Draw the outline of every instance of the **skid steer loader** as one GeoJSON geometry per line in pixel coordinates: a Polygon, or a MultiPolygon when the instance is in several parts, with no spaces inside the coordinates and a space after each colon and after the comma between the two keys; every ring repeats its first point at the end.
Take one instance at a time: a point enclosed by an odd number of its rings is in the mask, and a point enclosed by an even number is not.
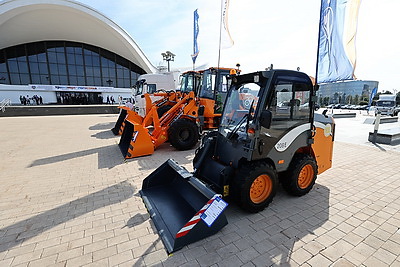
{"type": "Polygon", "coordinates": [[[270,70],[237,76],[233,76],[229,79],[231,86],[226,100],[220,125],[218,131],[213,131],[203,137],[200,147],[196,151],[193,162],[194,172],[189,173],[172,160],[169,160],[144,179],[140,193],[164,243],[168,252],[172,252],[188,244],[215,233],[227,223],[222,209],[227,205],[221,205],[221,197],[229,201],[233,200],[247,212],[258,212],[267,207],[274,197],[278,181],[288,193],[295,196],[302,196],[311,190],[318,175],[331,167],[335,126],[333,118],[314,113],[315,90],[309,77],[301,72],[285,70],[270,70]],[[240,91],[246,91],[255,97],[249,105],[244,105],[240,91]],[[219,207],[211,212],[215,221],[210,223],[203,215],[213,205],[219,207]],[[181,234],[190,228],[189,234],[182,236],[181,234]]]}
{"type": "Polygon", "coordinates": [[[119,146],[123,155],[127,159],[142,156],[151,155],[158,146],[167,141],[175,148],[179,150],[185,150],[193,148],[197,143],[202,129],[215,129],[218,127],[222,113],[223,102],[227,93],[227,81],[226,77],[232,72],[236,73],[236,69],[220,68],[211,68],[201,72],[201,76],[202,82],[199,90],[190,91],[182,99],[172,106],[168,106],[168,110],[160,116],[160,108],[154,105],[144,118],[139,121],[135,121],[135,118],[125,120],[125,125],[120,139],[119,146]],[[152,122],[153,128],[146,127],[152,122]]]}

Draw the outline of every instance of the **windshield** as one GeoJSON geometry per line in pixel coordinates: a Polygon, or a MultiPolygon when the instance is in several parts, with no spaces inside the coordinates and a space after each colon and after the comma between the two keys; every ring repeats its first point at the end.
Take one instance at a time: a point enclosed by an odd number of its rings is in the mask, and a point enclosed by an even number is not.
{"type": "Polygon", "coordinates": [[[227,137],[231,132],[236,131],[240,135],[246,135],[246,128],[247,120],[251,121],[255,111],[257,107],[260,89],[260,85],[253,83],[246,83],[248,84],[243,84],[238,87],[232,87],[228,94],[228,97],[225,106],[224,111],[222,116],[221,125],[219,129],[220,133],[227,137]],[[249,109],[251,113],[249,117],[249,109]]]}
{"type": "Polygon", "coordinates": [[[194,91],[195,84],[195,80],[196,74],[194,73],[186,73],[182,75],[180,79],[180,90],[181,92],[185,92],[187,93],[191,91],[194,91]]]}
{"type": "Polygon", "coordinates": [[[377,106],[386,107],[390,107],[395,106],[395,101],[377,101],[377,106]]]}
{"type": "Polygon", "coordinates": [[[143,87],[144,87],[145,80],[140,80],[136,82],[136,86],[135,95],[142,95],[143,91],[143,87]]]}

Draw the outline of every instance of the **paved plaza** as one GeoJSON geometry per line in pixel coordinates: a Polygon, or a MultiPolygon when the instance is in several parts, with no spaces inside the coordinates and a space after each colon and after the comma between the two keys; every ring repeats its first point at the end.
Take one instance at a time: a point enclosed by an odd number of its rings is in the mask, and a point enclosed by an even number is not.
{"type": "Polygon", "coordinates": [[[125,161],[118,147],[119,137],[115,137],[110,130],[114,125],[118,115],[100,115],[51,116],[35,117],[0,117],[0,266],[233,266],[400,266],[400,146],[374,145],[368,142],[368,131],[373,131],[373,125],[362,124],[366,114],[358,114],[356,118],[337,119],[336,140],[334,149],[333,168],[320,175],[315,186],[309,194],[300,198],[288,196],[280,187],[272,204],[262,212],[248,215],[233,204],[228,207],[226,213],[229,224],[215,235],[185,247],[172,255],[167,254],[138,192],[145,177],[170,157],[191,171],[194,150],[180,152],[165,144],[157,149],[154,155],[125,161]]]}

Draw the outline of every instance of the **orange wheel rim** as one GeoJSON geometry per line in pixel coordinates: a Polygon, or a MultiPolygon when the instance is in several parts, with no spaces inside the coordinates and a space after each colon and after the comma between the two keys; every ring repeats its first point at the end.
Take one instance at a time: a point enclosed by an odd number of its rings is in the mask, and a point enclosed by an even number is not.
{"type": "Polygon", "coordinates": [[[314,170],[312,166],[313,165],[307,164],[301,170],[298,177],[298,185],[301,189],[305,189],[306,188],[312,183],[314,176],[314,170]]]}
{"type": "Polygon", "coordinates": [[[269,176],[265,174],[258,176],[253,182],[250,189],[250,198],[253,203],[258,204],[266,200],[271,193],[272,189],[272,182],[269,176]]]}

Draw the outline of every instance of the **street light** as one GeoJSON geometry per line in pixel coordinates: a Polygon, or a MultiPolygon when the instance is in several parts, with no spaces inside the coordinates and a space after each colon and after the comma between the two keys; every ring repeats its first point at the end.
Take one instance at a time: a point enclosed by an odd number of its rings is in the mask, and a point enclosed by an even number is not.
{"type": "Polygon", "coordinates": [[[174,61],[175,54],[171,53],[173,52],[167,51],[165,53],[161,53],[162,57],[163,55],[163,60],[167,61],[168,65],[168,72],[170,72],[170,61],[174,61]]]}

